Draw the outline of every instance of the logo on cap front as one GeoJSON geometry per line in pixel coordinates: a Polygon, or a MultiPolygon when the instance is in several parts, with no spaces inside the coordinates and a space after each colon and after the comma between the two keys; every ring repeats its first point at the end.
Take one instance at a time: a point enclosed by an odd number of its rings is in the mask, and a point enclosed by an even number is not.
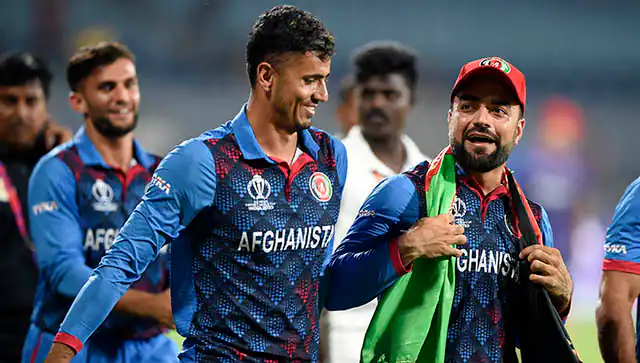
{"type": "Polygon", "coordinates": [[[509,63],[502,59],[497,57],[494,57],[490,58],[486,58],[481,61],[480,62],[480,66],[489,66],[497,68],[508,74],[511,70],[511,65],[510,67],[509,63]]]}

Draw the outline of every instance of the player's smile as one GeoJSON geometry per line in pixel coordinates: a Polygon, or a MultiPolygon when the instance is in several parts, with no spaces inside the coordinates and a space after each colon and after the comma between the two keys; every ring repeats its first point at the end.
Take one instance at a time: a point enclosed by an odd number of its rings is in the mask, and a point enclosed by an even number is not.
{"type": "Polygon", "coordinates": [[[312,104],[308,105],[303,105],[303,109],[305,113],[305,118],[310,119],[315,115],[315,110],[317,106],[316,104],[312,104]]]}
{"type": "Polygon", "coordinates": [[[498,137],[494,135],[490,132],[483,133],[472,130],[466,134],[463,140],[465,147],[467,151],[473,154],[483,154],[485,155],[493,153],[497,148],[498,141],[498,137]]]}
{"type": "Polygon", "coordinates": [[[109,110],[108,113],[110,119],[116,121],[128,121],[132,118],[134,114],[134,110],[129,108],[122,108],[124,109],[114,110],[109,110]]]}

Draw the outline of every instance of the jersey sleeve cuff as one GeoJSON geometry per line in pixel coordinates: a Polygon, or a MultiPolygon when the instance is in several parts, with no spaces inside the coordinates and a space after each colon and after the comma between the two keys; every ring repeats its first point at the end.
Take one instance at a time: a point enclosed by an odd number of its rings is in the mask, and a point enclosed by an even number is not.
{"type": "Polygon", "coordinates": [[[617,271],[630,273],[635,274],[640,274],[640,263],[625,261],[609,259],[603,259],[602,270],[605,271],[617,271]]]}
{"type": "Polygon", "coordinates": [[[395,238],[390,241],[389,246],[390,259],[391,259],[393,265],[396,272],[400,277],[411,271],[412,267],[412,264],[409,265],[408,268],[403,265],[398,246],[398,240],[399,239],[395,238]]]}
{"type": "Polygon", "coordinates": [[[83,348],[83,344],[79,339],[72,335],[64,332],[58,332],[55,337],[53,342],[56,343],[60,343],[64,344],[68,346],[74,350],[76,354],[83,348]]]}

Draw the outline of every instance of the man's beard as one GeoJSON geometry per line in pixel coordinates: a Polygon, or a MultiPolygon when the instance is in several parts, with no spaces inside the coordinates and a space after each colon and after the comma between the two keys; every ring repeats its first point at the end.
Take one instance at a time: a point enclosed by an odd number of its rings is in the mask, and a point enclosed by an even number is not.
{"type": "Polygon", "coordinates": [[[466,135],[470,133],[470,131],[476,131],[485,134],[495,135],[484,128],[483,130],[477,128],[468,131],[463,137],[462,142],[458,142],[454,137],[451,142],[452,150],[456,160],[466,172],[470,172],[485,173],[495,169],[505,164],[514,146],[515,134],[514,135],[514,140],[510,143],[503,145],[500,140],[496,137],[494,142],[496,146],[496,150],[488,155],[475,155],[467,151],[464,146],[464,143],[467,139],[466,135]]]}
{"type": "Polygon", "coordinates": [[[115,139],[123,136],[131,132],[136,128],[138,120],[138,114],[135,114],[133,121],[130,125],[122,127],[116,126],[106,117],[102,116],[94,118],[92,121],[94,126],[99,133],[105,137],[111,139],[115,139]]]}

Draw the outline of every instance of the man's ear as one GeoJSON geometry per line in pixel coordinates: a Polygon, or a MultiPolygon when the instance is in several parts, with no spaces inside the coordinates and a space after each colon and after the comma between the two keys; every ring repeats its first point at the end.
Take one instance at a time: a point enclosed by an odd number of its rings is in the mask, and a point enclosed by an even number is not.
{"type": "Polygon", "coordinates": [[[517,145],[522,137],[526,125],[526,121],[523,117],[521,119],[517,121],[517,123],[514,135],[514,144],[517,145]]]}
{"type": "Polygon", "coordinates": [[[69,95],[69,102],[72,109],[76,112],[83,115],[87,113],[87,104],[84,98],[80,93],[72,91],[69,95]]]}
{"type": "Polygon", "coordinates": [[[257,70],[257,78],[256,85],[267,93],[271,91],[273,87],[274,79],[276,74],[275,70],[272,65],[266,62],[263,62],[258,65],[257,70]]]}

